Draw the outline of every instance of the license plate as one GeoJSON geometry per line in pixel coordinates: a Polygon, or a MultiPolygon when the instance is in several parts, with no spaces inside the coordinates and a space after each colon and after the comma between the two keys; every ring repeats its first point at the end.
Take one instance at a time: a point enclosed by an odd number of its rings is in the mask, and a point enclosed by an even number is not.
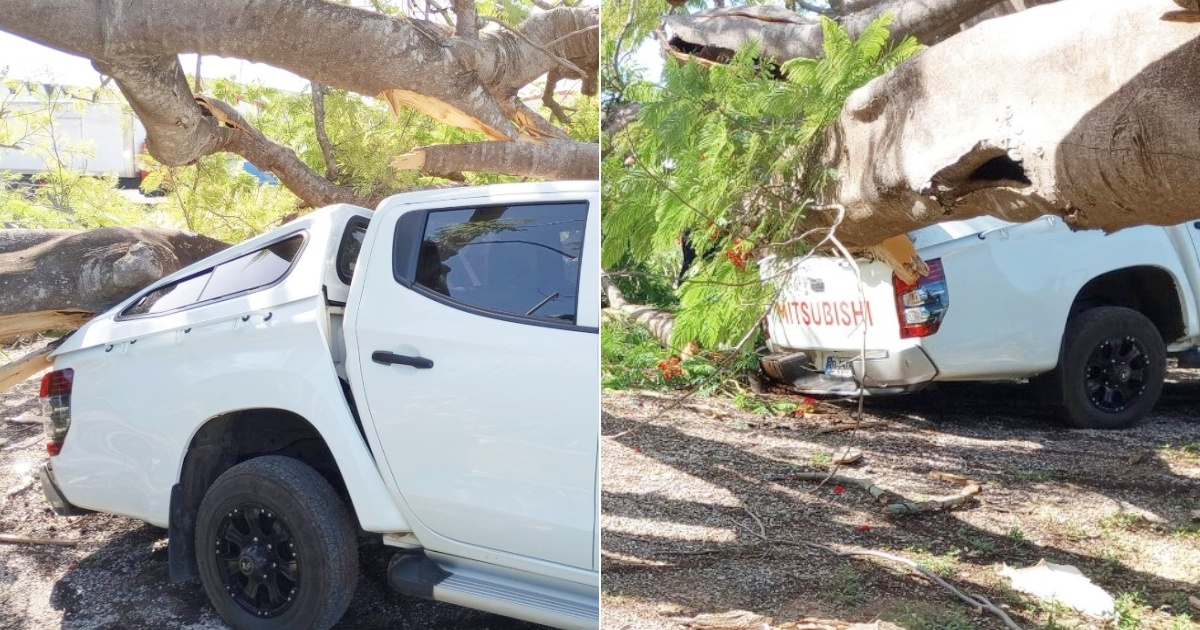
{"type": "Polygon", "coordinates": [[[827,357],[824,373],[828,376],[836,377],[851,378],[853,375],[850,364],[850,360],[845,359],[841,360],[835,357],[827,357]]]}

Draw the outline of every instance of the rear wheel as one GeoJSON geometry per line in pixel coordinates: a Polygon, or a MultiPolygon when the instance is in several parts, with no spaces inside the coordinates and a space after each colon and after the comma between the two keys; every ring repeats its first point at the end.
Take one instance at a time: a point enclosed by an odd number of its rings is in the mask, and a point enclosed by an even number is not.
{"type": "Polygon", "coordinates": [[[1072,425],[1081,428],[1115,429],[1133,426],[1152,409],[1160,396],[1165,375],[1166,348],[1160,334],[1151,321],[1139,312],[1127,308],[1105,306],[1087,310],[1072,317],[1068,323],[1059,364],[1054,379],[1059,386],[1066,419],[1072,425]]]}
{"type": "Polygon", "coordinates": [[[296,460],[277,456],[265,456],[245,461],[222,474],[209,489],[200,506],[196,530],[196,547],[200,576],[210,601],[224,620],[235,628],[262,630],[286,629],[325,630],[338,621],[349,605],[359,574],[354,524],[334,488],[312,468],[296,460]]]}

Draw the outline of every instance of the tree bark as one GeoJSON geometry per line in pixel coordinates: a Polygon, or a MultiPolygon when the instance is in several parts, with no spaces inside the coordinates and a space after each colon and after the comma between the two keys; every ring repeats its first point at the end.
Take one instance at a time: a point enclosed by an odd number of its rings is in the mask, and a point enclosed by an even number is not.
{"type": "Polygon", "coordinates": [[[0,230],[0,338],[55,329],[75,329],[96,313],[106,310],[149,283],[227,247],[225,243],[195,234],[164,229],[111,227],[81,232],[66,230],[0,230]]]}
{"type": "Polygon", "coordinates": [[[332,182],[336,182],[339,177],[339,169],[335,158],[333,145],[328,137],[325,120],[324,98],[328,88],[319,83],[314,82],[309,84],[311,86],[314,114],[314,126],[317,140],[321,149],[326,168],[325,178],[332,182]]]}
{"type": "MultiPolygon", "coordinates": [[[[757,6],[714,10],[685,15],[669,15],[664,18],[674,49],[716,61],[725,61],[738,49],[753,40],[758,40],[764,55],[778,62],[800,57],[813,58],[822,55],[823,37],[822,28],[818,20],[777,7],[757,6]]],[[[911,35],[928,44],[957,29],[958,25],[997,4],[1003,0],[882,0],[867,5],[862,9],[835,18],[854,38],[872,21],[885,12],[894,15],[890,33],[895,40],[911,35]]]]}
{"type": "MultiPolygon", "coordinates": [[[[849,246],[864,246],[937,221],[988,214],[1015,222],[1046,214],[1058,214],[1072,227],[1111,230],[1142,224],[1170,225],[1195,218],[1200,186],[1194,167],[1200,160],[1200,64],[1200,27],[1171,0],[1064,0],[986,22],[934,46],[852,94],[832,132],[828,162],[840,172],[831,196],[848,210],[838,235],[849,246]],[[1096,42],[1105,42],[1105,54],[1096,54],[1096,42]]],[[[807,228],[824,219],[814,215],[807,228]]]]}
{"type": "Polygon", "coordinates": [[[539,174],[547,175],[554,179],[599,179],[599,162],[597,145],[559,139],[545,139],[507,146],[492,142],[484,142],[449,145],[436,145],[420,148],[393,161],[392,166],[398,169],[418,169],[427,174],[450,178],[463,171],[492,172],[498,168],[509,174],[535,176],[539,174]]]}

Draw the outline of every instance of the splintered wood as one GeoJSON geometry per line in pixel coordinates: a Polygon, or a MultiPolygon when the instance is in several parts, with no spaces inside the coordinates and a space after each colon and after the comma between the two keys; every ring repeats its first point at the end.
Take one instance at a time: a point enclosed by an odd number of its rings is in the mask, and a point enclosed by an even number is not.
{"type": "Polygon", "coordinates": [[[403,107],[409,107],[425,114],[439,122],[467,130],[480,132],[496,140],[508,140],[507,135],[467,114],[460,109],[438,99],[407,90],[399,89],[390,89],[381,93],[377,96],[388,103],[394,115],[398,115],[403,107]]]}
{"type": "Polygon", "coordinates": [[[28,354],[21,358],[0,367],[0,392],[5,391],[44,370],[52,366],[47,357],[58,346],[54,344],[28,354]]]}

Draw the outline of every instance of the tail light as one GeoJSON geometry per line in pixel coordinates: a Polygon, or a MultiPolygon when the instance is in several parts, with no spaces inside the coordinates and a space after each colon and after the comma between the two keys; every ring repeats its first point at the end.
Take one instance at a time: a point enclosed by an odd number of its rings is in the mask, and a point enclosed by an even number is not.
{"type": "Polygon", "coordinates": [[[892,282],[899,321],[901,338],[913,338],[929,336],[937,332],[949,306],[949,294],[942,264],[939,258],[927,261],[929,272],[927,276],[917,278],[914,283],[907,283],[893,274],[892,282]]]}
{"type": "Polygon", "coordinates": [[[43,407],[45,433],[48,439],[47,451],[50,456],[58,455],[71,423],[71,411],[70,404],[73,380],[73,369],[51,371],[42,377],[40,395],[43,407]]]}

